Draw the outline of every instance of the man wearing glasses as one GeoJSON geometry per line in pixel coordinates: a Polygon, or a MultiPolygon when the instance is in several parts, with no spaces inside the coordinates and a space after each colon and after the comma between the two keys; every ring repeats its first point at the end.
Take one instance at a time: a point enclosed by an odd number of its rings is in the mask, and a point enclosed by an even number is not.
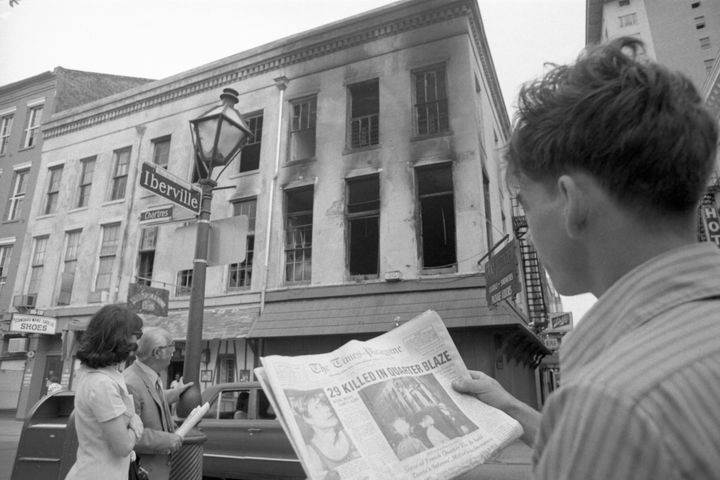
{"type": "Polygon", "coordinates": [[[139,337],[135,362],[123,371],[128,390],[133,397],[136,412],[142,420],[144,427],[143,435],[134,448],[140,459],[140,463],[153,480],[167,480],[170,474],[171,454],[180,448],[182,441],[181,437],[174,433],[175,427],[173,422],[169,405],[175,403],[179,397],[192,383],[185,384],[181,383],[172,390],[164,390],[160,375],[169,365],[175,348],[170,335],[166,330],[156,327],[145,328],[139,337]]]}

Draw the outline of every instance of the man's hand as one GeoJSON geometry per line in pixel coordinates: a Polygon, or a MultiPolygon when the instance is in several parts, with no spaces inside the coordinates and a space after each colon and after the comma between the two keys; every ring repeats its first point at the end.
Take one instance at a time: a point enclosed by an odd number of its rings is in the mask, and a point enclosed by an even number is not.
{"type": "Polygon", "coordinates": [[[533,446],[540,423],[540,413],[517,399],[509,393],[493,378],[479,371],[470,371],[471,378],[455,381],[452,386],[456,391],[474,396],[483,402],[493,407],[498,408],[517,420],[523,426],[523,432],[522,440],[529,445],[533,446]]]}
{"type": "Polygon", "coordinates": [[[182,445],[182,437],[176,434],[172,433],[171,435],[169,449],[167,453],[169,454],[179,450],[182,445]]]}
{"type": "Polygon", "coordinates": [[[183,383],[182,380],[172,389],[166,390],[165,394],[168,404],[172,404],[178,401],[179,397],[183,393],[189,388],[194,385],[194,382],[183,383]]]}
{"type": "Polygon", "coordinates": [[[504,411],[512,405],[517,400],[504,389],[498,381],[480,371],[469,371],[471,378],[455,381],[452,386],[457,392],[473,395],[483,402],[489,405],[504,411]]]}

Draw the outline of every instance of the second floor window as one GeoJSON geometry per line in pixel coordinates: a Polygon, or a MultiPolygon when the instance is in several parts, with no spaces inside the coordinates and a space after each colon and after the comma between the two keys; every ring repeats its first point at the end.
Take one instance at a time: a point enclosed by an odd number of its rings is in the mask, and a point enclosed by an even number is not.
{"type": "Polygon", "coordinates": [[[456,263],[456,239],[454,201],[452,170],[450,164],[430,167],[416,169],[417,186],[420,218],[420,229],[422,253],[422,268],[427,269],[443,269],[454,268],[456,263]]]}
{"type": "Polygon", "coordinates": [[[79,250],[81,230],[74,230],[66,233],[66,245],[65,249],[63,270],[61,276],[61,283],[57,301],[57,305],[69,305],[71,301],[79,250]]]}
{"type": "Polygon", "coordinates": [[[28,112],[28,117],[25,132],[25,136],[23,144],[23,148],[30,148],[37,144],[40,132],[40,126],[43,109],[43,105],[38,105],[40,106],[31,107],[28,112]]]}
{"type": "Polygon", "coordinates": [[[259,169],[262,134],[263,120],[263,114],[258,115],[250,116],[245,118],[252,134],[248,142],[243,148],[240,153],[240,159],[239,172],[245,172],[259,169]]]}
{"type": "Polygon", "coordinates": [[[116,200],[124,198],[127,183],[130,155],[131,150],[129,147],[114,151],[113,157],[113,169],[112,184],[110,200],[116,200]]]}
{"type": "Polygon", "coordinates": [[[92,157],[86,158],[81,160],[81,171],[78,189],[78,196],[77,207],[88,207],[92,181],[95,167],[96,157],[92,157]]]}
{"type": "Polygon", "coordinates": [[[112,277],[112,269],[115,260],[120,239],[120,223],[102,225],[102,241],[99,256],[98,271],[95,284],[95,291],[110,290],[112,277]]]}
{"type": "Polygon", "coordinates": [[[141,237],[138,256],[138,273],[137,284],[142,285],[151,286],[151,283],[153,275],[154,261],[157,239],[158,227],[150,227],[141,229],[141,237]]]}
{"type": "Polygon", "coordinates": [[[10,138],[12,128],[13,120],[13,115],[4,115],[0,120],[0,155],[4,155],[8,150],[8,146],[10,138]]]}
{"type": "Polygon", "coordinates": [[[166,169],[168,168],[169,160],[170,144],[171,136],[166,136],[152,141],[153,145],[153,163],[156,165],[166,169]]]}
{"type": "Polygon", "coordinates": [[[379,81],[376,79],[374,80],[355,85],[349,86],[351,115],[350,122],[350,147],[355,148],[379,144],[379,81]]]}
{"type": "Polygon", "coordinates": [[[286,191],[286,214],[285,237],[285,263],[286,273],[285,277],[287,282],[310,282],[311,278],[313,206],[313,195],[314,191],[311,186],[286,191]]]}
{"type": "Polygon", "coordinates": [[[254,249],[256,210],[257,203],[256,199],[235,202],[233,205],[233,215],[248,215],[248,231],[245,256],[245,260],[241,262],[230,265],[228,277],[228,289],[250,288],[251,284],[254,249]]]}
{"type": "Polygon", "coordinates": [[[176,295],[185,295],[190,293],[192,288],[193,270],[188,268],[187,270],[183,270],[178,273],[178,276],[176,288],[176,295]]]}
{"type": "Polygon", "coordinates": [[[44,214],[52,214],[56,212],[58,204],[61,180],[62,180],[63,166],[61,165],[49,169],[49,176],[47,194],[44,214]]]}
{"type": "Polygon", "coordinates": [[[34,247],[31,262],[31,268],[30,279],[27,293],[31,295],[37,295],[41,289],[41,282],[45,259],[48,239],[50,237],[44,236],[42,237],[38,237],[34,239],[34,247]]]}
{"type": "Polygon", "coordinates": [[[379,267],[379,221],[380,209],[379,180],[377,176],[348,180],[347,185],[347,203],[346,207],[348,246],[348,263],[350,275],[377,275],[379,267]]]}
{"type": "Polygon", "coordinates": [[[24,169],[22,170],[16,170],[13,177],[6,215],[6,220],[10,221],[19,219],[21,215],[23,204],[27,190],[27,178],[29,173],[29,169],[24,169]]]}
{"type": "Polygon", "coordinates": [[[291,121],[290,158],[291,161],[312,158],[315,156],[316,133],[316,97],[313,97],[291,102],[291,107],[292,117],[291,121]]]}
{"type": "Polygon", "coordinates": [[[415,122],[416,134],[421,136],[433,134],[449,130],[448,102],[446,93],[445,66],[435,66],[413,72],[415,103],[414,101],[415,122]]]}

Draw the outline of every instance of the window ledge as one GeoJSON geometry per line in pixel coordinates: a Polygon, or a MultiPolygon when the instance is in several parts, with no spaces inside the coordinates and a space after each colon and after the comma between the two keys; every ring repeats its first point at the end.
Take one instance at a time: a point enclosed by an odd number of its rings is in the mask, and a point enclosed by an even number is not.
{"type": "Polygon", "coordinates": [[[109,200],[103,203],[102,204],[103,207],[108,206],[114,205],[121,204],[125,202],[125,198],[121,198],[123,199],[111,200],[109,200]]]}
{"type": "Polygon", "coordinates": [[[420,276],[432,276],[457,274],[457,265],[452,267],[436,268],[422,268],[420,272],[420,276]]]}
{"type": "Polygon", "coordinates": [[[88,210],[90,208],[88,206],[84,206],[82,207],[76,207],[72,209],[68,210],[68,213],[73,213],[77,212],[84,211],[88,210]]]}
{"type": "Polygon", "coordinates": [[[246,171],[244,172],[236,172],[228,176],[229,179],[234,179],[243,177],[247,177],[259,174],[260,173],[260,169],[258,167],[258,169],[246,171]]]}
{"type": "Polygon", "coordinates": [[[36,145],[31,145],[33,146],[26,147],[22,147],[18,149],[18,152],[29,150],[30,150],[36,147],[36,145]]]}
{"type": "Polygon", "coordinates": [[[23,222],[23,219],[21,218],[14,218],[16,219],[7,220],[3,220],[2,223],[4,224],[19,223],[23,222]]]}
{"type": "Polygon", "coordinates": [[[416,135],[410,138],[410,142],[415,142],[435,138],[450,136],[454,135],[453,134],[452,130],[443,131],[431,134],[423,135],[416,135]]]}
{"type": "Polygon", "coordinates": [[[48,218],[51,218],[56,216],[56,213],[47,213],[49,214],[44,214],[36,216],[36,220],[40,220],[48,218]]]}
{"type": "Polygon", "coordinates": [[[378,144],[371,145],[359,147],[347,147],[343,150],[342,155],[345,156],[369,151],[378,150],[382,148],[382,146],[379,142],[378,144]]]}
{"type": "Polygon", "coordinates": [[[307,163],[311,163],[316,161],[316,157],[311,157],[307,158],[287,161],[284,166],[292,166],[299,165],[307,163]]]}

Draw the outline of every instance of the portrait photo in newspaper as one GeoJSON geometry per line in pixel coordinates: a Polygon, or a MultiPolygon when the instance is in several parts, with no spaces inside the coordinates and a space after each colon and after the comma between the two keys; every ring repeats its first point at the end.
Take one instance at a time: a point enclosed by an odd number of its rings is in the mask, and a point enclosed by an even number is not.
{"type": "Polygon", "coordinates": [[[309,465],[318,476],[326,480],[333,480],[343,478],[339,470],[341,466],[359,457],[358,452],[330,403],[323,389],[315,389],[307,391],[300,391],[288,389],[284,392],[293,409],[296,421],[300,425],[304,442],[307,447],[309,465]]]}
{"type": "Polygon", "coordinates": [[[428,374],[415,377],[405,377],[395,378],[368,386],[358,392],[360,397],[399,459],[403,460],[423,451],[439,446],[451,440],[477,430],[477,426],[464,415],[439,383],[434,374],[428,374]]]}

